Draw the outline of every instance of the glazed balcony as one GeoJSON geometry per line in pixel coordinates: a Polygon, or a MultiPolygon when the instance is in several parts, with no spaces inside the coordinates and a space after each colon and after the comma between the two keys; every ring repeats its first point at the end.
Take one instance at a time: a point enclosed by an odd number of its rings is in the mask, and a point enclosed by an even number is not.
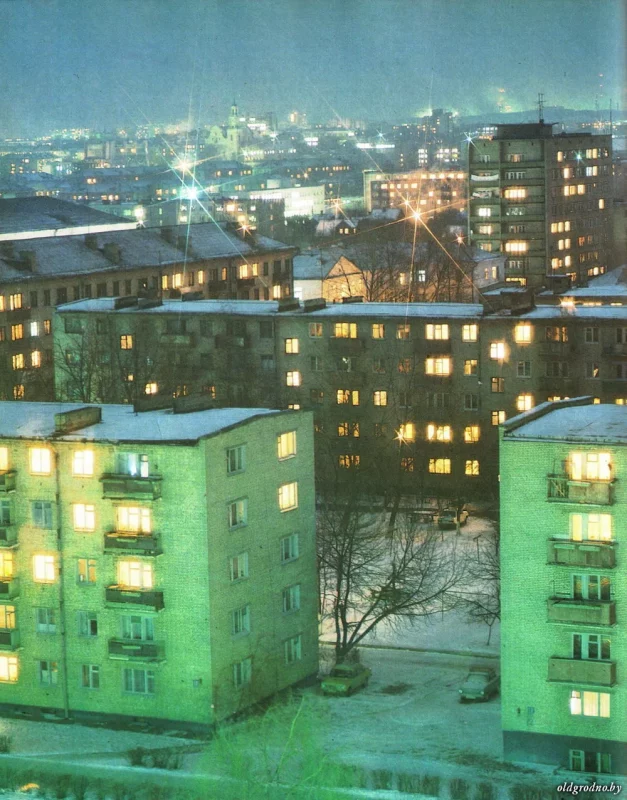
{"type": "Polygon", "coordinates": [[[129,640],[131,639],[113,638],[108,641],[108,653],[110,658],[124,660],[151,661],[161,661],[165,659],[163,642],[129,640]]]}
{"type": "Polygon", "coordinates": [[[15,470],[8,470],[10,471],[0,472],[0,495],[15,491],[16,485],[16,474],[17,474],[15,470]]]}
{"type": "Polygon", "coordinates": [[[7,629],[9,628],[0,628],[0,651],[14,651],[20,647],[20,637],[19,630],[15,628],[7,629]]]}
{"type": "Polygon", "coordinates": [[[162,553],[159,534],[122,531],[111,531],[104,534],[104,549],[105,553],[133,553],[146,556],[156,556],[162,553]]]}
{"type": "Polygon", "coordinates": [[[143,589],[128,587],[117,585],[106,587],[105,599],[108,604],[136,605],[158,611],[164,608],[163,592],[152,589],[143,589]]]}
{"type": "Polygon", "coordinates": [[[576,541],[564,539],[553,539],[548,541],[548,563],[555,565],[594,567],[605,569],[616,567],[615,542],[589,541],[576,541]]]}
{"type": "Polygon", "coordinates": [[[161,487],[162,477],[157,475],[143,477],[112,473],[102,475],[100,480],[103,485],[103,499],[151,501],[161,498],[161,487]]]}
{"type": "Polygon", "coordinates": [[[551,682],[563,682],[603,686],[613,686],[616,682],[616,663],[611,661],[575,659],[553,657],[549,659],[547,680],[551,682]]]}
{"type": "Polygon", "coordinates": [[[616,620],[615,602],[611,601],[592,601],[580,599],[562,598],[550,598],[548,602],[548,621],[558,623],[589,625],[610,626],[615,624],[616,620]]]}
{"type": "Polygon", "coordinates": [[[614,481],[572,480],[566,475],[550,474],[547,477],[547,498],[549,502],[555,502],[597,505],[611,505],[614,501],[614,481]]]}
{"type": "Polygon", "coordinates": [[[329,341],[329,351],[334,354],[342,356],[356,355],[360,355],[364,348],[364,340],[356,338],[331,338],[329,341]]]}
{"type": "Polygon", "coordinates": [[[17,527],[12,525],[0,527],[0,548],[11,548],[17,546],[17,527]]]}
{"type": "Polygon", "coordinates": [[[15,599],[19,594],[19,579],[15,577],[5,577],[0,579],[0,603],[15,599]]]}

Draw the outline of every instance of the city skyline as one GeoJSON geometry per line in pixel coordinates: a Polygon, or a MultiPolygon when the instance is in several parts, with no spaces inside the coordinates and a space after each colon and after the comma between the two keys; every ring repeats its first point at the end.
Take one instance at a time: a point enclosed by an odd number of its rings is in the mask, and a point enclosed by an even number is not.
{"type": "Polygon", "coordinates": [[[456,108],[461,114],[519,111],[533,107],[538,92],[543,92],[548,106],[603,109],[624,104],[622,4],[618,0],[493,3],[474,0],[463,4],[446,0],[411,2],[392,0],[385,4],[365,0],[357,6],[332,0],[309,3],[293,0],[214,2],[190,0],[174,5],[145,0],[132,3],[115,0],[90,5],[69,0],[6,0],[2,3],[4,36],[0,64],[3,91],[0,103],[0,136],[32,136],[53,128],[76,127],[109,128],[183,118],[201,123],[223,121],[233,100],[251,113],[275,112],[282,118],[293,109],[305,110],[312,119],[351,118],[374,120],[415,117],[434,107],[456,108]],[[55,86],[41,77],[55,74],[55,86]]]}

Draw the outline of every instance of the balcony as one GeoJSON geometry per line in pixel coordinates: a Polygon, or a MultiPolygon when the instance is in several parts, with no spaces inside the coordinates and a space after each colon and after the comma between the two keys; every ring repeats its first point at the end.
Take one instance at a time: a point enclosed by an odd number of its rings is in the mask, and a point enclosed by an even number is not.
{"type": "Polygon", "coordinates": [[[4,494],[15,491],[16,485],[16,471],[14,470],[4,472],[0,472],[0,494],[4,494]]]}
{"type": "Polygon", "coordinates": [[[553,539],[548,541],[548,563],[555,565],[594,567],[605,569],[616,567],[615,543],[611,542],[591,541],[577,541],[562,539],[553,539]]]}
{"type": "Polygon", "coordinates": [[[9,526],[0,527],[0,548],[11,548],[17,546],[17,530],[16,526],[11,525],[9,526]]]}
{"type": "Polygon", "coordinates": [[[161,661],[165,659],[164,651],[164,647],[162,642],[130,640],[118,638],[111,638],[108,643],[108,653],[110,658],[124,660],[153,661],[161,661]]]}
{"type": "Polygon", "coordinates": [[[329,338],[329,351],[334,354],[339,355],[360,355],[364,348],[364,341],[357,338],[338,338],[329,338]]]}
{"type": "Polygon", "coordinates": [[[563,682],[604,686],[613,686],[616,682],[616,663],[611,661],[589,660],[553,657],[549,659],[547,680],[551,682],[563,682]]]}
{"type": "Polygon", "coordinates": [[[4,628],[0,628],[0,651],[14,651],[20,647],[20,639],[19,630],[14,628],[10,629],[4,628]]]}
{"type": "Polygon", "coordinates": [[[103,474],[100,479],[103,485],[103,498],[117,500],[132,500],[147,501],[161,499],[161,476],[155,475],[147,477],[132,476],[121,474],[103,474]]]}
{"type": "Polygon", "coordinates": [[[14,577],[5,577],[0,579],[0,604],[16,598],[19,594],[19,579],[14,577]]]}
{"type": "Polygon", "coordinates": [[[165,346],[177,347],[180,346],[191,348],[195,346],[195,337],[193,333],[171,333],[165,332],[161,334],[161,343],[165,346]]]}
{"type": "Polygon", "coordinates": [[[603,354],[614,357],[627,357],[627,343],[615,343],[617,344],[607,345],[603,347],[603,354]]]}
{"type": "Polygon", "coordinates": [[[615,605],[614,601],[594,601],[566,598],[549,598],[548,603],[548,621],[558,623],[607,626],[614,625],[616,620],[615,605]]]}
{"type": "Polygon", "coordinates": [[[333,387],[348,389],[359,388],[363,387],[365,380],[365,375],[363,372],[355,371],[345,371],[336,370],[328,372],[328,377],[329,381],[333,387]]]}
{"type": "Polygon", "coordinates": [[[584,481],[572,480],[566,475],[548,474],[547,479],[547,498],[549,502],[557,502],[579,504],[602,505],[612,505],[614,501],[614,481],[596,481],[592,480],[584,481]]]}
{"type": "Polygon", "coordinates": [[[107,603],[129,605],[136,605],[151,609],[158,612],[164,608],[163,592],[151,589],[139,589],[114,585],[106,588],[105,599],[107,603]]]}
{"type": "Polygon", "coordinates": [[[120,551],[127,553],[134,553],[147,556],[156,556],[162,553],[159,536],[156,534],[144,534],[137,532],[115,531],[105,533],[104,541],[104,549],[105,553],[110,552],[116,553],[120,551]]]}

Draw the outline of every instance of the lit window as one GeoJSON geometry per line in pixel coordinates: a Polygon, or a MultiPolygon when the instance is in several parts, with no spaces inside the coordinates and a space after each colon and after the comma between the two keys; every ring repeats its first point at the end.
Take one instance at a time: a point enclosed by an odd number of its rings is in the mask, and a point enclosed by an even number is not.
{"type": "Polygon", "coordinates": [[[595,480],[608,481],[612,479],[612,471],[611,454],[607,452],[590,452],[586,453],[574,452],[569,455],[569,477],[573,480],[595,480]]]}
{"type": "Polygon", "coordinates": [[[580,715],[606,718],[610,717],[610,693],[572,690],[570,694],[570,711],[571,715],[580,715]]]}
{"type": "Polygon", "coordinates": [[[77,580],[79,584],[95,584],[96,580],[96,571],[97,565],[95,559],[83,558],[78,558],[77,563],[77,580]]]}
{"type": "Polygon", "coordinates": [[[603,209],[605,208],[605,201],[602,197],[598,202],[598,208],[602,210],[603,209]]]}
{"type": "Polygon", "coordinates": [[[570,516],[570,538],[575,541],[612,541],[613,537],[612,528],[612,516],[609,514],[590,514],[572,513],[570,516]]]}
{"type": "Polygon", "coordinates": [[[490,358],[493,360],[504,360],[506,351],[504,342],[490,342],[490,358]]]}
{"type": "Polygon", "coordinates": [[[51,450],[47,448],[30,448],[29,453],[30,473],[34,475],[51,475],[51,450]]]}
{"type": "Polygon", "coordinates": [[[249,577],[249,570],[248,553],[244,552],[233,557],[229,560],[230,578],[231,581],[236,581],[249,577]]]}
{"type": "Polygon", "coordinates": [[[18,678],[18,660],[16,656],[0,656],[0,682],[17,682],[18,678]]]}
{"type": "Polygon", "coordinates": [[[372,323],[372,339],[381,339],[385,338],[385,328],[384,324],[380,323],[372,323]]]}
{"type": "Polygon", "coordinates": [[[450,425],[443,425],[429,424],[427,427],[427,440],[431,441],[448,442],[452,441],[452,429],[450,425]]]}
{"type": "Polygon", "coordinates": [[[237,609],[232,612],[232,635],[241,635],[250,632],[250,605],[246,605],[237,609]]]}
{"type": "Polygon", "coordinates": [[[478,425],[472,425],[464,427],[464,443],[475,443],[479,441],[480,435],[480,429],[478,425]]]}
{"type": "Polygon", "coordinates": [[[387,406],[388,400],[387,391],[383,390],[375,390],[373,393],[373,406],[387,406]]]}
{"type": "Polygon", "coordinates": [[[506,419],[506,412],[502,410],[491,411],[491,422],[492,426],[497,426],[504,423],[506,419]]]}
{"type": "Polygon", "coordinates": [[[465,460],[465,476],[479,476],[480,472],[479,461],[477,460],[465,460]]]}
{"type": "Polygon", "coordinates": [[[467,376],[478,375],[478,363],[477,359],[468,359],[464,361],[464,375],[467,376]]]}
{"type": "Polygon", "coordinates": [[[133,350],[133,335],[120,335],[120,349],[125,350],[133,350]]]}
{"type": "Polygon", "coordinates": [[[431,358],[427,358],[425,362],[425,374],[437,376],[450,376],[452,369],[450,357],[439,357],[437,358],[433,357],[431,358]]]}
{"type": "Polygon", "coordinates": [[[0,447],[0,473],[8,471],[9,457],[9,452],[7,447],[0,447]]]}
{"type": "Polygon", "coordinates": [[[91,450],[77,450],[79,451],[74,451],[72,459],[72,474],[76,476],[93,476],[94,472],[94,452],[91,450]]]}
{"type": "Polygon", "coordinates": [[[428,340],[449,340],[449,328],[448,324],[427,324],[425,327],[425,338],[428,340]]]}
{"type": "Polygon", "coordinates": [[[54,555],[47,555],[39,554],[33,556],[33,579],[37,582],[54,582],[55,578],[55,559],[54,555]]]}
{"type": "Polygon", "coordinates": [[[401,340],[405,340],[409,339],[410,335],[411,329],[409,324],[398,324],[396,331],[396,338],[401,340]]]}
{"type": "Polygon", "coordinates": [[[119,585],[127,587],[143,589],[149,589],[153,587],[153,569],[152,564],[138,561],[120,561],[117,565],[117,579],[119,585]]]}
{"type": "Polygon", "coordinates": [[[19,293],[9,295],[9,306],[10,310],[17,310],[22,308],[22,295],[23,294],[19,293]]]}
{"type": "Polygon", "coordinates": [[[249,684],[250,684],[252,677],[252,662],[251,658],[246,658],[233,664],[233,681],[236,688],[240,688],[249,684]]]}
{"type": "Polygon", "coordinates": [[[181,288],[183,284],[183,277],[182,273],[175,273],[172,277],[172,284],[173,288],[181,288]]]}
{"type": "Polygon", "coordinates": [[[522,412],[527,411],[534,407],[535,404],[533,395],[529,393],[524,393],[517,396],[516,401],[516,407],[518,411],[522,412]]]}
{"type": "Polygon", "coordinates": [[[14,341],[22,339],[24,336],[24,328],[22,324],[11,325],[11,340],[14,341]]]}
{"type": "Polygon", "coordinates": [[[95,530],[95,506],[90,504],[73,504],[73,527],[75,531],[84,531],[91,532],[95,530]]]}
{"type": "Polygon", "coordinates": [[[13,370],[17,370],[24,369],[25,365],[24,354],[14,354],[12,357],[12,366],[13,370]]]}
{"type": "Polygon", "coordinates": [[[278,489],[278,503],[280,511],[282,512],[295,509],[298,507],[298,482],[291,482],[281,485],[278,489]]]}
{"type": "Polygon", "coordinates": [[[415,426],[413,422],[408,422],[400,425],[398,436],[399,441],[414,441],[415,437],[415,426]]]}
{"type": "Polygon", "coordinates": [[[439,458],[437,459],[429,459],[429,465],[428,467],[429,473],[438,474],[451,474],[451,460],[447,458],[439,458]]]}
{"type": "Polygon", "coordinates": [[[309,324],[309,336],[312,338],[319,338],[323,336],[323,323],[314,322],[309,324]]]}
{"type": "Polygon", "coordinates": [[[471,342],[476,342],[478,337],[478,324],[464,324],[462,327],[462,341],[471,342]]]}
{"type": "Polygon", "coordinates": [[[228,517],[228,525],[230,529],[233,529],[245,526],[247,523],[247,498],[240,498],[229,503],[227,507],[228,517]]]}
{"type": "Polygon", "coordinates": [[[346,338],[357,339],[357,324],[355,323],[339,322],[341,323],[335,323],[334,328],[334,338],[346,338]]]}
{"type": "Polygon", "coordinates": [[[282,460],[290,458],[296,455],[296,431],[290,431],[280,434],[277,438],[278,459],[282,460]]]}
{"type": "Polygon", "coordinates": [[[514,335],[515,341],[519,344],[526,344],[531,342],[532,338],[532,325],[529,323],[520,323],[515,326],[514,331],[514,335]]]}
{"type": "Polygon", "coordinates": [[[158,392],[158,384],[155,382],[150,382],[145,385],[144,393],[147,395],[156,395],[158,392]]]}
{"type": "Polygon", "coordinates": [[[479,217],[490,217],[492,212],[491,208],[489,207],[478,207],[477,212],[479,217]]]}
{"type": "Polygon", "coordinates": [[[298,371],[288,371],[286,374],[286,385],[292,387],[299,387],[301,384],[301,373],[298,371]]]}
{"type": "Polygon", "coordinates": [[[117,530],[125,532],[150,533],[152,528],[151,523],[151,511],[147,508],[119,506],[116,510],[117,530]]]}
{"type": "Polygon", "coordinates": [[[528,242],[522,241],[510,241],[505,243],[505,252],[510,253],[526,253],[528,250],[528,242]]]}
{"type": "Polygon", "coordinates": [[[504,192],[504,197],[507,199],[512,199],[516,200],[525,199],[527,196],[527,190],[524,188],[507,188],[504,192]]]}
{"type": "Polygon", "coordinates": [[[299,354],[299,338],[285,338],[285,354],[299,354]]]}
{"type": "Polygon", "coordinates": [[[285,662],[287,665],[300,661],[302,657],[302,639],[301,635],[288,639],[285,643],[285,662]]]}
{"type": "Polygon", "coordinates": [[[347,404],[355,406],[359,405],[359,390],[338,389],[336,393],[336,400],[337,404],[347,404]]]}
{"type": "Polygon", "coordinates": [[[162,290],[167,290],[168,288],[168,276],[166,275],[162,275],[161,280],[161,286],[162,290]]]}

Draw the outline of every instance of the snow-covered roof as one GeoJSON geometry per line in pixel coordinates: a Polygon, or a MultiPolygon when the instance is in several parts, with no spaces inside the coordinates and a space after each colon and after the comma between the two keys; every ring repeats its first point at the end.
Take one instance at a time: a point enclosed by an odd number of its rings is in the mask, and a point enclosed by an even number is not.
{"type": "Polygon", "coordinates": [[[623,306],[584,306],[580,305],[570,306],[539,306],[528,312],[523,314],[518,314],[515,316],[525,319],[560,319],[567,322],[569,318],[574,319],[592,320],[599,319],[617,319],[627,323],[627,309],[623,306]]]}
{"type": "Polygon", "coordinates": [[[573,405],[570,400],[556,403],[547,403],[509,420],[504,426],[506,439],[540,439],[575,442],[592,442],[620,444],[627,444],[627,407],[611,404],[599,404],[573,405]],[[529,422],[524,422],[525,418],[529,418],[529,422]]]}
{"type": "Polygon", "coordinates": [[[55,435],[55,414],[65,413],[83,408],[90,404],[19,402],[0,402],[0,438],[49,439],[68,441],[147,442],[192,442],[270,414],[291,413],[259,408],[222,408],[175,414],[169,409],[135,413],[131,405],[101,405],[101,422],[69,433],[55,435]]]}

